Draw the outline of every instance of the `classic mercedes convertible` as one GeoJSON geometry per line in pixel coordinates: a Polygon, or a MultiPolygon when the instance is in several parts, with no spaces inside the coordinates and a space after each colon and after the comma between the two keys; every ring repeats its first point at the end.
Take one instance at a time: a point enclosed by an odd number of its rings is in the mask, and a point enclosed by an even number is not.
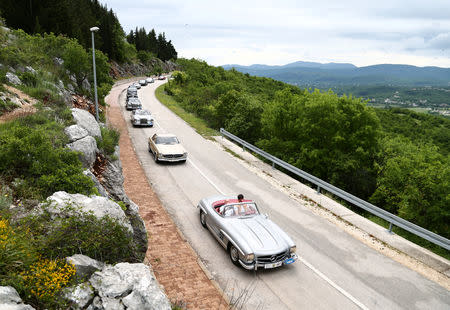
{"type": "Polygon", "coordinates": [[[260,268],[268,269],[290,264],[294,263],[298,258],[296,254],[296,246],[289,236],[277,225],[268,219],[267,215],[261,215],[255,202],[251,200],[239,200],[232,197],[224,196],[212,196],[201,200],[197,206],[200,210],[200,221],[202,226],[209,229],[218,242],[228,251],[231,261],[236,265],[249,270],[256,270],[260,268]]]}

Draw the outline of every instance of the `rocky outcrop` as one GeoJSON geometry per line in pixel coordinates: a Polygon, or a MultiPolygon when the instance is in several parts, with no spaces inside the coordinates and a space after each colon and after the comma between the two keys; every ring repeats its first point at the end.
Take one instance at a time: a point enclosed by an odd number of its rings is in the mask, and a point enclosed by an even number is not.
{"type": "Polygon", "coordinates": [[[95,118],[92,114],[85,110],[75,108],[72,109],[72,114],[74,119],[77,124],[78,125],[88,131],[89,135],[95,137],[101,138],[101,134],[100,127],[95,118]]]}
{"type": "Polygon", "coordinates": [[[72,289],[67,291],[65,296],[74,303],[73,308],[78,309],[82,308],[103,310],[118,309],[139,310],[144,309],[148,310],[155,309],[171,309],[171,305],[166,296],[160,287],[149,267],[143,264],[120,263],[114,266],[107,265],[100,271],[95,272],[90,278],[88,282],[83,283],[72,289]]]}
{"type": "Polygon", "coordinates": [[[94,196],[89,197],[81,194],[70,194],[63,191],[60,191],[47,198],[47,202],[39,204],[37,210],[39,211],[44,209],[49,212],[52,218],[62,217],[66,217],[68,212],[73,213],[77,213],[77,210],[68,211],[66,207],[69,206],[74,206],[79,208],[78,210],[85,212],[91,212],[98,218],[108,216],[114,219],[123,226],[127,228],[131,232],[133,231],[130,222],[121,207],[115,202],[104,197],[94,196]]]}
{"type": "Polygon", "coordinates": [[[110,74],[115,78],[135,76],[146,76],[154,72],[156,68],[160,68],[164,72],[169,72],[180,69],[178,65],[170,61],[164,62],[156,58],[150,60],[147,64],[137,63],[125,63],[120,65],[115,62],[111,62],[111,69],[110,74]]]}
{"type": "Polygon", "coordinates": [[[97,152],[98,152],[96,140],[91,136],[87,136],[81,139],[80,139],[66,145],[73,151],[81,152],[79,157],[82,163],[84,168],[92,168],[95,162],[97,152]]]}
{"type": "Polygon", "coordinates": [[[66,258],[66,261],[74,265],[76,270],[76,276],[79,278],[84,279],[88,279],[93,273],[102,269],[105,265],[104,263],[100,262],[89,257],[81,254],[76,254],[74,255],[66,258]]]}
{"type": "Polygon", "coordinates": [[[88,131],[82,127],[78,125],[73,125],[66,127],[64,130],[65,134],[68,136],[69,140],[69,142],[73,142],[77,140],[81,139],[87,136],[88,135],[88,131]]]}
{"type": "Polygon", "coordinates": [[[108,193],[95,176],[90,170],[87,169],[83,171],[83,174],[87,176],[92,180],[100,195],[101,196],[108,198],[109,197],[108,193]]]}
{"type": "Polygon", "coordinates": [[[6,80],[10,83],[16,85],[22,85],[22,83],[18,76],[13,73],[9,72],[7,72],[6,75],[6,80]]]}
{"type": "Polygon", "coordinates": [[[5,310],[34,310],[33,306],[27,305],[22,303],[22,300],[17,292],[13,287],[9,286],[0,286],[0,309],[5,310]]]}

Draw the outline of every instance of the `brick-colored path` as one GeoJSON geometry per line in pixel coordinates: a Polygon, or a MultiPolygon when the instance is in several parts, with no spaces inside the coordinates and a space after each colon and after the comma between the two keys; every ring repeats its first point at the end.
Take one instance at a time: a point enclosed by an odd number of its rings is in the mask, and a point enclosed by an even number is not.
{"type": "Polygon", "coordinates": [[[177,302],[185,305],[187,309],[228,309],[228,305],[218,290],[208,278],[197,262],[197,258],[190,246],[180,235],[174,223],[162,205],[159,199],[149,184],[143,170],[140,165],[130,139],[125,121],[120,110],[118,99],[121,91],[126,86],[119,86],[114,88],[106,99],[108,105],[107,114],[109,123],[120,131],[120,158],[122,162],[124,178],[124,187],[127,194],[140,208],[140,214],[144,220],[149,238],[149,242],[146,257],[151,264],[157,280],[163,285],[167,295],[172,302],[177,302]]]}

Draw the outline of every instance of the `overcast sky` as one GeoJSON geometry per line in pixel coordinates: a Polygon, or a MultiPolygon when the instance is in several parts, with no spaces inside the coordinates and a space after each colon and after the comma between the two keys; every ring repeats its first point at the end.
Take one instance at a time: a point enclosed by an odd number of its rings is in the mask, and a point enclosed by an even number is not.
{"type": "Polygon", "coordinates": [[[333,62],[346,62],[361,66],[386,63],[401,64],[409,64],[419,66],[437,66],[450,68],[450,0],[379,0],[375,1],[353,0],[221,0],[138,0],[134,1],[112,0],[99,0],[115,12],[126,33],[136,27],[144,27],[148,31],[154,28],[157,33],[165,32],[167,40],[172,40],[179,57],[203,59],[212,65],[237,64],[246,65],[257,64],[281,65],[296,61],[333,62]]]}

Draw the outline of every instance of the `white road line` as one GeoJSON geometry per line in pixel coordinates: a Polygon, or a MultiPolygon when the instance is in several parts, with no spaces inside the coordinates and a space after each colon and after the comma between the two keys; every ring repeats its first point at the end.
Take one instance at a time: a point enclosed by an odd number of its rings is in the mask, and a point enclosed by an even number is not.
{"type": "Polygon", "coordinates": [[[200,170],[200,168],[194,164],[192,160],[188,158],[188,160],[187,160],[202,176],[217,190],[220,194],[225,195],[225,193],[213,182],[200,170]]]}
{"type": "Polygon", "coordinates": [[[365,310],[369,310],[370,309],[360,302],[350,294],[336,284],[326,276],[309,263],[305,260],[299,256],[298,260],[302,262],[304,264],[320,277],[346,297],[350,300],[356,305],[360,308],[365,310]]]}

